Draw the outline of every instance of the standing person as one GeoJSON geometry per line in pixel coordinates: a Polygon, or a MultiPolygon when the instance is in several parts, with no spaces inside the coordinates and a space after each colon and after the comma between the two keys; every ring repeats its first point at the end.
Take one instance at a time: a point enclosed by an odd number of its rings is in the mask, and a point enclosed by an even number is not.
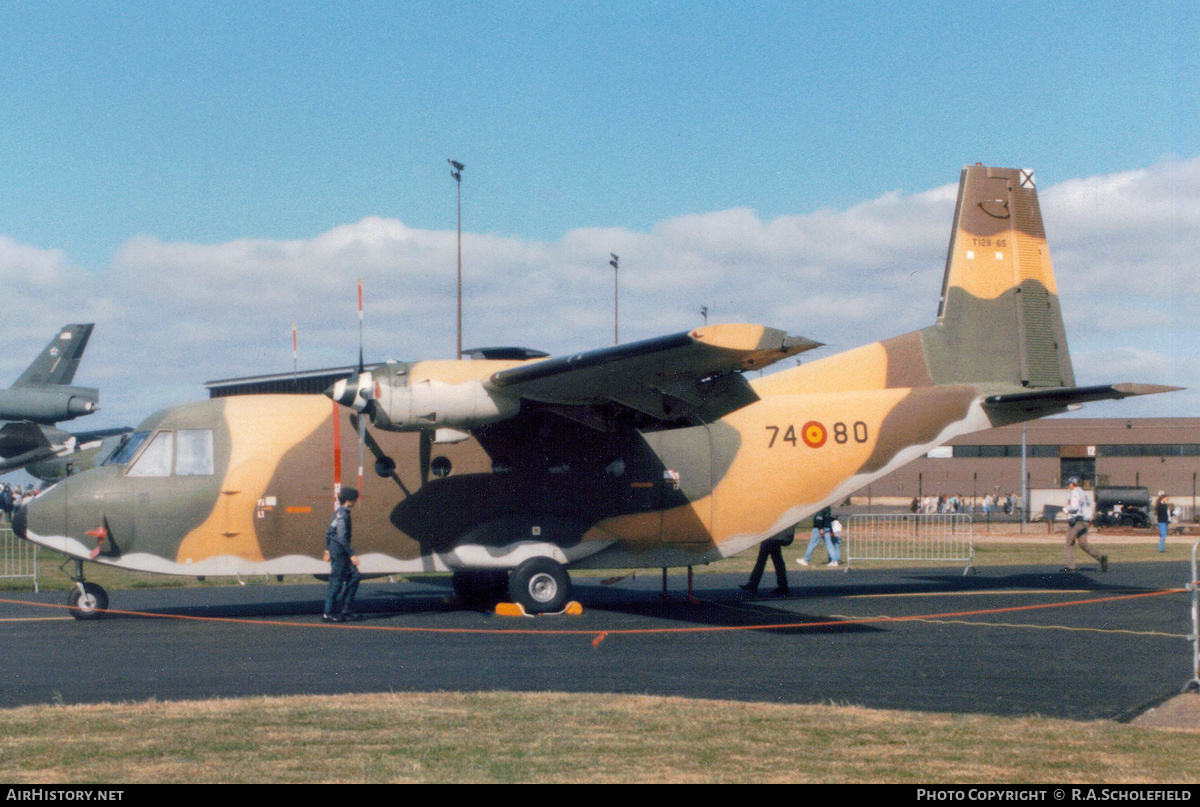
{"type": "Polygon", "coordinates": [[[1159,552],[1165,552],[1166,539],[1168,531],[1170,519],[1170,506],[1169,499],[1161,489],[1158,493],[1158,498],[1156,506],[1156,520],[1159,532],[1160,539],[1159,546],[1159,552]]]}
{"type": "Polygon", "coordinates": [[[833,539],[832,524],[834,520],[831,507],[826,507],[814,516],[812,533],[804,557],[797,560],[800,565],[808,566],[814,550],[823,538],[829,559],[828,566],[838,566],[840,555],[838,548],[833,539]]]}
{"type": "Polygon", "coordinates": [[[743,584],[741,588],[752,594],[756,594],[768,556],[773,561],[777,582],[775,594],[786,595],[790,594],[787,578],[786,568],[782,553],[782,548],[791,544],[794,540],[794,530],[789,530],[769,538],[760,543],[757,559],[747,584],[743,584]]]}
{"type": "Polygon", "coordinates": [[[338,495],[339,506],[326,533],[326,549],[323,559],[331,564],[323,617],[324,622],[340,622],[362,618],[353,611],[353,604],[361,578],[358,568],[359,558],[351,549],[352,530],[351,511],[358,499],[358,491],[353,488],[343,488],[338,495]]]}
{"type": "Polygon", "coordinates": [[[1102,573],[1108,570],[1108,557],[1093,550],[1088,543],[1086,536],[1089,526],[1086,494],[1079,486],[1077,477],[1069,480],[1069,496],[1066,511],[1068,518],[1068,527],[1065,545],[1065,565],[1061,571],[1075,572],[1073,547],[1076,543],[1089,555],[1098,561],[1102,573]]]}

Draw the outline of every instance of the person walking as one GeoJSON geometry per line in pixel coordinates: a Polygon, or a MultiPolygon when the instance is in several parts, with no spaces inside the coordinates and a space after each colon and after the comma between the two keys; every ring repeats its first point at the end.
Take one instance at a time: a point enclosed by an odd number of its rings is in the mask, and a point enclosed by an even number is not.
{"type": "Polygon", "coordinates": [[[359,558],[351,549],[352,531],[351,511],[358,500],[358,491],[353,488],[343,488],[338,495],[339,505],[327,530],[324,560],[331,564],[323,615],[323,622],[342,622],[362,618],[352,610],[361,576],[358,570],[359,558]]]}
{"type": "Polygon", "coordinates": [[[777,583],[774,593],[785,596],[790,594],[787,577],[786,567],[782,554],[782,548],[791,544],[794,540],[794,530],[787,530],[765,540],[759,544],[759,550],[755,565],[746,584],[741,585],[742,589],[752,594],[756,594],[768,557],[773,561],[777,583]]]}
{"type": "Polygon", "coordinates": [[[1171,510],[1169,499],[1161,489],[1158,493],[1158,497],[1156,505],[1156,520],[1160,538],[1159,545],[1159,552],[1165,552],[1166,540],[1170,522],[1171,510]]]}
{"type": "Polygon", "coordinates": [[[823,538],[829,559],[828,566],[835,567],[839,565],[840,557],[839,549],[833,534],[833,525],[834,519],[831,507],[826,507],[814,516],[812,533],[804,557],[796,560],[801,566],[808,566],[814,551],[823,538]]]}
{"type": "Polygon", "coordinates": [[[1101,572],[1108,572],[1108,557],[1093,550],[1086,539],[1090,517],[1086,493],[1081,489],[1077,478],[1071,478],[1069,482],[1068,504],[1066,510],[1068,518],[1068,527],[1065,544],[1065,564],[1061,571],[1072,572],[1076,571],[1073,550],[1073,546],[1077,543],[1081,549],[1099,562],[1101,572]]]}

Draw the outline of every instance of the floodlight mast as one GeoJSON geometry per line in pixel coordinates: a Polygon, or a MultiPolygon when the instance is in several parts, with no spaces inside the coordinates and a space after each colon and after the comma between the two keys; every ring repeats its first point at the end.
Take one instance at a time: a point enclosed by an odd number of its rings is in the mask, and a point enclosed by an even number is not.
{"type": "Polygon", "coordinates": [[[466,166],[462,163],[448,158],[448,162],[452,168],[451,174],[456,182],[457,192],[457,321],[456,358],[461,360],[462,354],[462,279],[461,246],[461,185],[462,171],[466,166]]]}
{"type": "Polygon", "coordinates": [[[618,324],[619,320],[618,285],[619,258],[616,254],[610,253],[611,260],[608,262],[614,268],[614,345],[619,344],[618,324]]]}

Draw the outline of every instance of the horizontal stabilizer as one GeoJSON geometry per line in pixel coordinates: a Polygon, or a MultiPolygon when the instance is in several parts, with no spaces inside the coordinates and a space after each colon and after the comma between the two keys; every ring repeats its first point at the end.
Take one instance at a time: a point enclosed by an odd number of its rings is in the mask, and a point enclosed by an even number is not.
{"type": "Polygon", "coordinates": [[[1035,411],[1045,409],[1063,409],[1070,406],[1098,400],[1115,400],[1136,396],[1182,390],[1182,387],[1146,384],[1120,383],[1120,384],[1083,387],[1062,387],[991,396],[985,399],[985,404],[990,407],[1011,407],[1026,411],[1035,411]]]}

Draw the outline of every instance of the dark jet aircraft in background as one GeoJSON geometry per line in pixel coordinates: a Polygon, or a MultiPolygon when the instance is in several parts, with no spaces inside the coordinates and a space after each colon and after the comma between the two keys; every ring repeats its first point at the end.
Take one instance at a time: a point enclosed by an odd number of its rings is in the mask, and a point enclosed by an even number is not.
{"type": "Polygon", "coordinates": [[[66,325],[8,390],[0,390],[0,421],[7,421],[0,428],[0,474],[66,456],[111,434],[123,433],[129,429],[111,429],[74,435],[56,428],[54,424],[90,414],[98,410],[98,389],[70,386],[95,325],[89,323],[66,325]]]}
{"type": "Polygon", "coordinates": [[[1075,381],[1033,177],[1027,171],[977,166],[963,168],[937,319],[929,327],[755,378],[744,374],[821,345],[759,324],[725,324],[559,357],[527,356],[396,363],[365,368],[319,395],[243,395],[189,404],[154,413],[101,466],[54,485],[14,515],[16,534],[77,559],[72,613],[93,618],[108,607],[104,589],[83,579],[82,561],[177,575],[329,574],[322,552],[336,488],[355,479],[355,464],[340,460],[367,449],[375,463],[354,515],[354,543],[364,575],[448,571],[464,598],[505,592],[530,613],[560,610],[570,593],[568,570],[681,567],[709,563],[749,549],[959,435],[1060,413],[1086,402],[1172,390],[1140,383],[1079,387],[1075,381]]]}

